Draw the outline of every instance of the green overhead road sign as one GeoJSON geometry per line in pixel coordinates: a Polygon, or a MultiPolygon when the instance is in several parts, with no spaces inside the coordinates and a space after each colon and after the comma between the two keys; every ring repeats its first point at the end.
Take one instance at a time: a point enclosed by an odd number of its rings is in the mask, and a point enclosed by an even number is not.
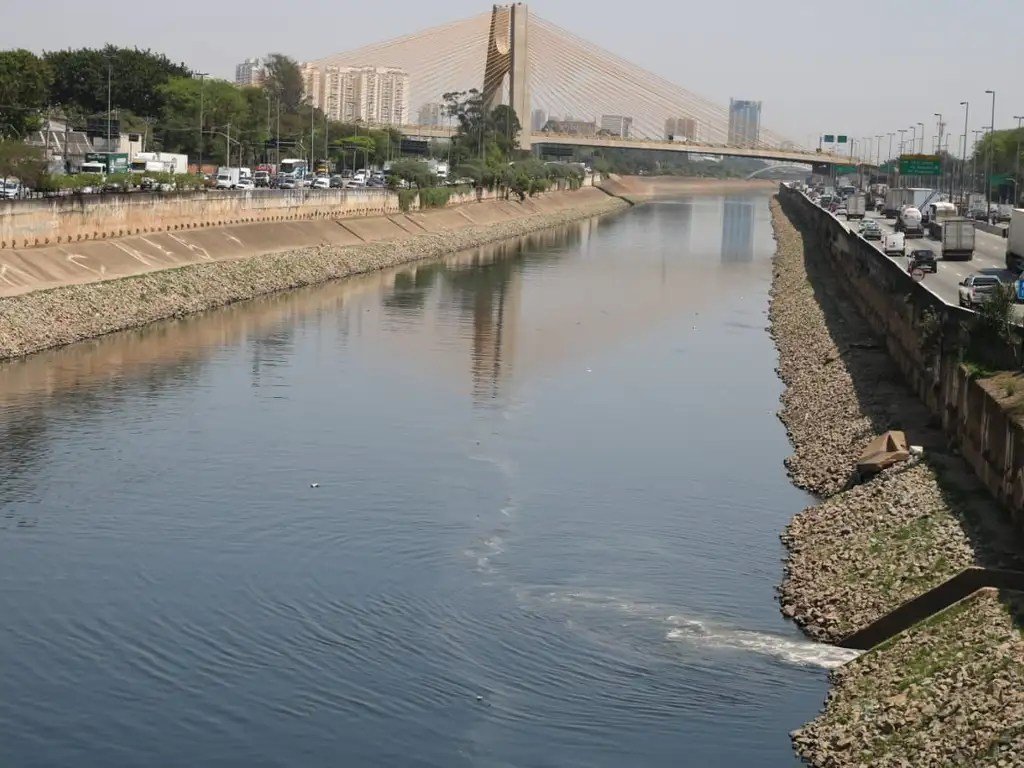
{"type": "Polygon", "coordinates": [[[937,176],[941,174],[941,161],[939,157],[935,155],[904,155],[900,157],[900,172],[902,175],[921,176],[937,176]]]}
{"type": "Polygon", "coordinates": [[[837,138],[837,143],[847,143],[848,137],[845,135],[839,135],[837,138]]]}
{"type": "Polygon", "coordinates": [[[826,143],[834,143],[836,137],[832,134],[827,134],[823,136],[823,142],[826,143]]]}
{"type": "Polygon", "coordinates": [[[835,171],[837,175],[852,174],[857,172],[857,165],[835,165],[835,171]]]}

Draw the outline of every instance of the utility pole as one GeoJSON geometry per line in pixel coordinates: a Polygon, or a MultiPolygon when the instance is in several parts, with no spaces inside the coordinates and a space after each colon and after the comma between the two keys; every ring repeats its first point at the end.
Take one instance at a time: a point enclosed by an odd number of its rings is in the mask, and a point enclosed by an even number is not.
{"type": "Polygon", "coordinates": [[[226,142],[226,159],[225,161],[227,166],[231,166],[230,151],[230,137],[231,123],[228,123],[226,127],[226,132],[225,136],[226,142]]]}
{"type": "Polygon", "coordinates": [[[893,140],[895,136],[895,133],[888,133],[889,145],[887,161],[889,165],[889,171],[887,174],[887,185],[892,186],[893,157],[892,146],[893,140]]]}
{"type": "Polygon", "coordinates": [[[111,113],[112,91],[112,64],[108,57],[108,65],[107,122],[107,134],[106,139],[107,161],[106,168],[108,174],[112,172],[111,145],[111,113]]]}
{"type": "Polygon", "coordinates": [[[920,153],[924,155],[924,140],[925,126],[923,122],[918,122],[917,124],[920,128],[920,153]]]}
{"type": "Polygon", "coordinates": [[[204,130],[203,126],[204,120],[204,91],[205,77],[210,73],[195,73],[200,79],[200,96],[199,127],[198,155],[197,164],[197,172],[202,174],[202,162],[204,135],[204,130]]]}

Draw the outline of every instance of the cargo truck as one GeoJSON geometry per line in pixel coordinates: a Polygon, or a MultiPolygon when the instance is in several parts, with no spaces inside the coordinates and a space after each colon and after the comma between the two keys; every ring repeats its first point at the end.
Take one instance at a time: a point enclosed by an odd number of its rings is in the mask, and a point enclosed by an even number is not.
{"type": "Polygon", "coordinates": [[[975,246],[975,229],[974,222],[963,218],[947,218],[939,222],[930,222],[929,227],[934,238],[940,241],[941,247],[941,254],[944,259],[972,259],[975,246]]]}
{"type": "Polygon", "coordinates": [[[866,213],[867,201],[865,193],[855,193],[850,195],[846,199],[847,219],[863,219],[866,213]]]}
{"type": "Polygon", "coordinates": [[[910,205],[906,205],[898,212],[896,221],[894,227],[898,232],[902,232],[908,237],[923,237],[924,233],[921,214],[917,208],[910,205]]]}
{"type": "Polygon", "coordinates": [[[938,201],[927,204],[927,210],[922,212],[923,221],[926,225],[930,236],[936,239],[940,239],[941,235],[941,224],[944,220],[959,218],[955,205],[953,203],[942,201],[938,201]]]}
{"type": "Polygon", "coordinates": [[[1006,265],[1008,269],[1020,273],[1024,267],[1024,209],[1014,209],[1011,213],[1011,217],[1007,237],[1006,265]]]}
{"type": "Polygon", "coordinates": [[[235,167],[219,167],[215,179],[215,189],[232,189],[237,186],[241,178],[240,168],[235,167]]]}
{"type": "Polygon", "coordinates": [[[160,172],[172,174],[186,174],[188,170],[188,155],[163,152],[140,152],[135,154],[131,164],[131,171],[145,173],[160,172]]]}
{"type": "Polygon", "coordinates": [[[913,198],[913,194],[911,190],[902,188],[891,188],[886,191],[885,201],[882,212],[884,217],[891,218],[895,218],[902,207],[912,204],[913,198]]]}

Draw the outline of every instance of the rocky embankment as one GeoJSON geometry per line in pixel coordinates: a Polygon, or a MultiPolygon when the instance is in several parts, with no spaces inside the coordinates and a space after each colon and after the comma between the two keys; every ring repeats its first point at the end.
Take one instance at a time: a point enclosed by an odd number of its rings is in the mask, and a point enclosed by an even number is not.
{"type": "Polygon", "coordinates": [[[237,260],[198,264],[116,280],[61,287],[0,300],[0,359],[15,357],[168,318],[182,316],[271,293],[394,266],[409,261],[442,257],[449,253],[615,211],[629,207],[623,199],[604,197],[556,212],[533,214],[499,223],[466,227],[450,231],[420,234],[403,239],[345,247],[319,246],[237,260]]]}
{"type": "MultiPolygon", "coordinates": [[[[815,639],[834,643],[974,563],[992,567],[1020,567],[1017,542],[996,505],[947,446],[923,405],[904,386],[898,371],[823,259],[807,258],[801,235],[774,200],[771,208],[777,241],[770,314],[780,358],[779,372],[786,386],[780,414],[795,449],[786,464],[794,483],[825,499],[795,516],[781,538],[789,551],[780,597],[781,610],[815,639]],[[898,465],[861,484],[852,482],[856,461],[867,442],[886,429],[903,429],[911,443],[925,446],[924,459],[898,465]]],[[[823,715],[793,735],[797,751],[815,766],[1024,765],[1024,755],[1008,756],[997,740],[1019,741],[1022,726],[1014,708],[1003,709],[996,694],[972,682],[969,655],[1008,673],[995,679],[1017,682],[1024,651],[1019,621],[995,599],[977,600],[969,610],[952,611],[839,669],[823,715]],[[975,723],[977,711],[986,713],[988,724],[969,738],[964,723],[975,723]]]]}

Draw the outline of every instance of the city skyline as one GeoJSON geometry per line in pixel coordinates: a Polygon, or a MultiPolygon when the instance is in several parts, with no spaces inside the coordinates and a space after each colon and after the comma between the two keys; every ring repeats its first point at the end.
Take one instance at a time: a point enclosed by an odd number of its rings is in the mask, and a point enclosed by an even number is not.
{"type": "MultiPolygon", "coordinates": [[[[963,22],[955,8],[938,6],[924,17],[912,9],[869,2],[860,10],[869,14],[874,8],[891,28],[915,28],[920,33],[893,47],[884,35],[866,35],[857,42],[857,58],[866,62],[864,88],[838,88],[833,68],[821,64],[836,57],[799,41],[816,39],[820,31],[850,24],[846,9],[816,8],[813,14],[795,0],[781,0],[771,8],[740,0],[746,23],[735,24],[736,8],[709,6],[699,24],[686,23],[687,10],[653,3],[633,7],[625,20],[617,9],[596,7],[578,0],[566,0],[558,4],[532,3],[531,10],[677,84],[727,106],[731,93],[750,93],[772,106],[770,126],[803,145],[815,144],[820,133],[843,133],[853,136],[883,135],[942,112],[952,129],[963,116],[960,101],[972,102],[970,131],[990,123],[984,90],[997,91],[996,127],[1012,127],[1012,115],[1024,112],[1024,87],[1015,76],[1017,53],[1014,24],[1005,23],[1020,11],[1006,0],[987,0],[972,7],[971,23],[958,38],[958,61],[983,60],[987,63],[983,76],[976,67],[952,66],[942,70],[942,78],[919,79],[920,87],[896,91],[873,86],[870,72],[920,71],[922,67],[937,67],[946,60],[943,39],[963,22]],[[730,66],[708,67],[706,63],[722,55],[723,40],[728,42],[730,66]],[[647,24],[644,18],[659,18],[659,24],[647,24]]],[[[24,47],[36,51],[111,44],[154,49],[199,71],[233,81],[236,66],[255,52],[279,51],[302,62],[489,10],[489,5],[467,0],[450,0],[428,8],[408,0],[396,0],[388,15],[358,11],[346,12],[346,24],[338,26],[335,6],[323,0],[310,0],[301,20],[269,24],[254,3],[225,0],[214,9],[198,0],[183,0],[162,9],[134,7],[130,25],[118,8],[101,6],[70,6],[62,11],[62,24],[54,27],[49,9],[29,0],[7,0],[0,44],[4,48],[24,47]],[[180,35],[180,30],[194,24],[196,17],[237,30],[234,35],[180,35]]]]}

